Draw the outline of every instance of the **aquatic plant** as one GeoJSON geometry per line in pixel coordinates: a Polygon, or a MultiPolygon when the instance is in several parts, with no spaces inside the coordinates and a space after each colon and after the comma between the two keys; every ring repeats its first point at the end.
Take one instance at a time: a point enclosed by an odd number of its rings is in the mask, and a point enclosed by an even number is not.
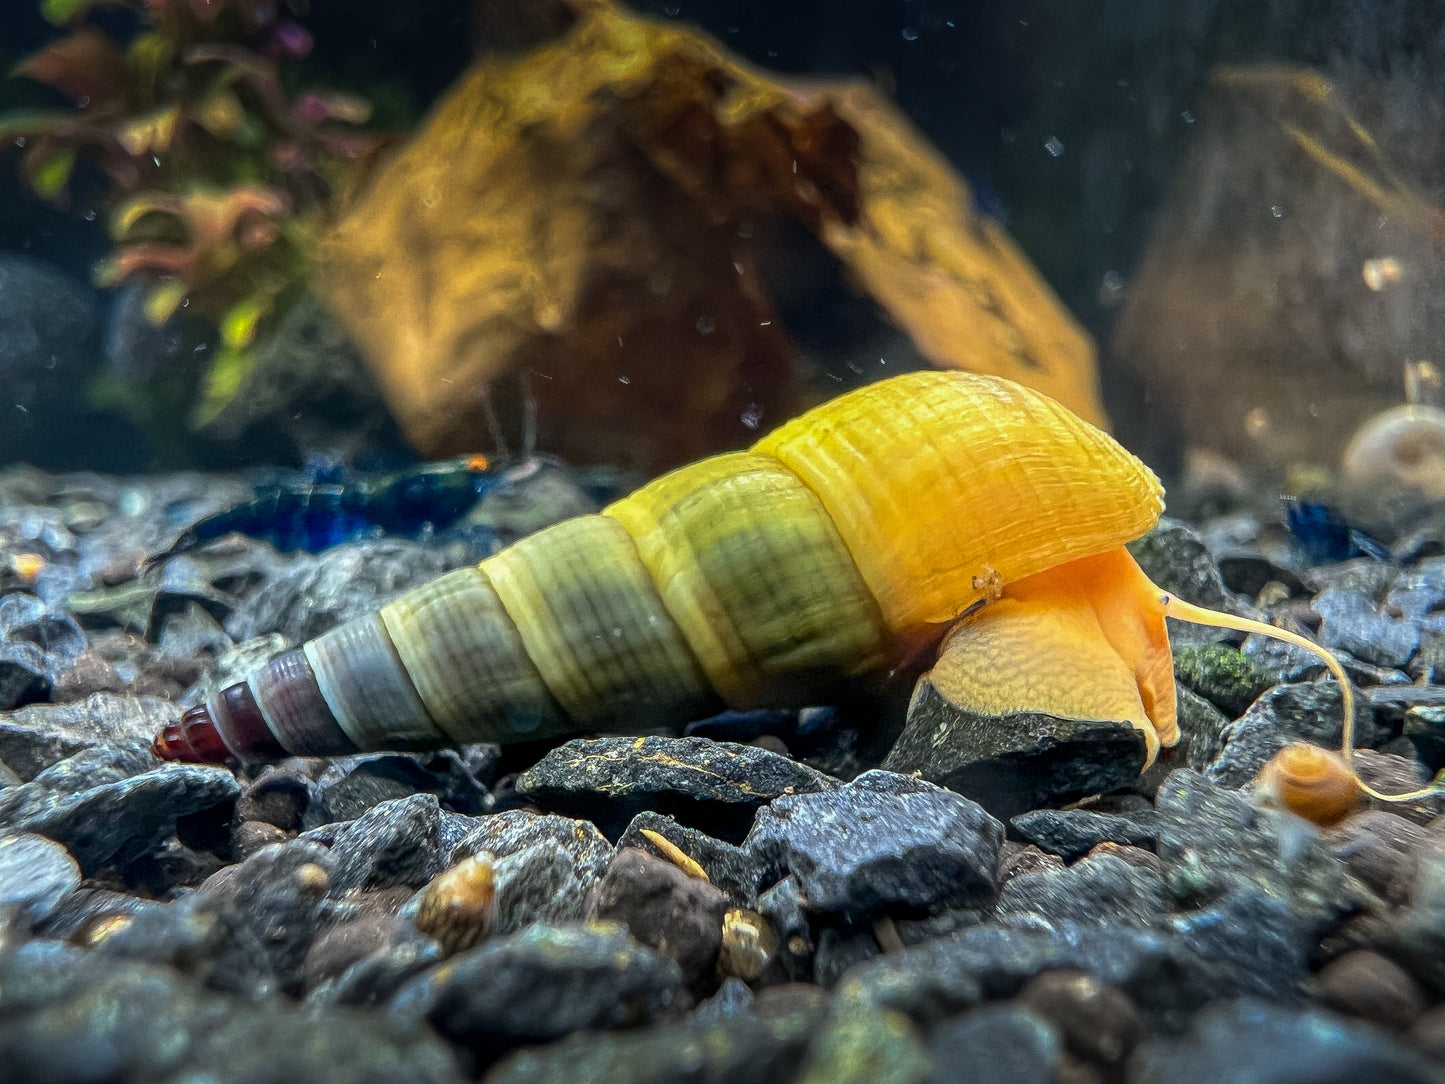
{"type": "Polygon", "coordinates": [[[115,248],[96,273],[102,286],[137,280],[147,283],[146,318],[161,326],[183,307],[193,307],[216,324],[220,344],[209,360],[193,422],[200,425],[216,415],[236,393],[254,360],[253,346],[302,290],[313,238],[360,161],[376,148],[380,138],[357,128],[370,119],[370,105],[358,96],[289,88],[282,70],[310,54],[312,38],[298,20],[305,14],[305,0],[42,0],[42,13],[68,33],[19,64],[13,75],[46,84],[69,98],[74,108],[15,111],[0,117],[0,143],[21,146],[19,169],[32,190],[45,200],[64,204],[78,165],[85,163],[101,172],[109,187],[108,227],[115,248]],[[98,8],[123,8],[133,13],[135,32],[124,42],[85,21],[98,8]]]}

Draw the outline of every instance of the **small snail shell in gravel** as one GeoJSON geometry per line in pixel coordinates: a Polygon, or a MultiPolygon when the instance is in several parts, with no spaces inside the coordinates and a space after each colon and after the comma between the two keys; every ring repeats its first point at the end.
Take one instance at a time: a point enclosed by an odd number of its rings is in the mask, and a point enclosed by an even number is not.
{"type": "Polygon", "coordinates": [[[1303,742],[1295,742],[1286,746],[1273,756],[1258,773],[1254,782],[1255,792],[1271,803],[1322,826],[1332,826],[1360,806],[1363,793],[1349,765],[1340,754],[1303,742]]]}

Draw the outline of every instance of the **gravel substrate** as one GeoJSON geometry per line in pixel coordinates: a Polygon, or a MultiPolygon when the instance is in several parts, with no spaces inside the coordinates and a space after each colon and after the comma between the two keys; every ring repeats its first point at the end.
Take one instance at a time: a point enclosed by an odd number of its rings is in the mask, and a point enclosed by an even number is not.
{"type": "MultiPolygon", "coordinates": [[[[158,762],[149,749],[154,732],[187,705],[273,654],[476,556],[475,534],[416,542],[370,538],[307,557],[235,537],[140,572],[189,522],[247,496],[242,480],[192,475],[116,479],[13,470],[0,474],[0,1080],[18,1082],[343,1081],[1212,1081],[1445,1080],[1445,824],[1438,801],[1366,806],[1327,830],[1270,807],[1250,789],[1256,771],[1288,741],[1339,742],[1339,693],[1310,655],[1269,642],[1175,629],[1183,741],[1138,779],[1129,742],[1082,763],[1071,735],[1022,789],[963,794],[882,766],[888,745],[869,738],[868,709],[731,714],[667,735],[591,738],[520,750],[485,746],[226,767],[158,762]],[[432,879],[472,855],[491,855],[490,880],[476,889],[481,938],[427,923],[421,895],[432,879]],[[1088,780],[1116,777],[1122,764],[1129,786],[1058,809],[1088,780]]],[[[1388,789],[1429,777],[1445,759],[1445,557],[1307,566],[1234,518],[1219,560],[1220,523],[1165,524],[1135,549],[1150,575],[1182,596],[1301,629],[1340,653],[1359,691],[1360,769],[1388,789]]]]}

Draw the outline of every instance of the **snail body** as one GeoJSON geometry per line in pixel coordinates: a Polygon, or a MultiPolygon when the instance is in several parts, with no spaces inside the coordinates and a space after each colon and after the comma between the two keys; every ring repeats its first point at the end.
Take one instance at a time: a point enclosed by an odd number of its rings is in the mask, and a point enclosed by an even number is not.
{"type": "Polygon", "coordinates": [[[1162,511],[1162,489],[1148,468],[1106,435],[1040,394],[1000,378],[933,370],[901,376],[845,395],[782,426],[747,451],[716,456],[667,474],[595,515],[577,517],[528,537],[476,566],[454,571],[273,660],[161,731],[155,751],[171,759],[210,760],[428,747],[482,741],[505,743],[607,728],[630,729],[686,721],[723,709],[819,703],[848,682],[887,671],[936,641],[959,616],[1039,572],[1120,547],[1151,528],[1162,511]]]}

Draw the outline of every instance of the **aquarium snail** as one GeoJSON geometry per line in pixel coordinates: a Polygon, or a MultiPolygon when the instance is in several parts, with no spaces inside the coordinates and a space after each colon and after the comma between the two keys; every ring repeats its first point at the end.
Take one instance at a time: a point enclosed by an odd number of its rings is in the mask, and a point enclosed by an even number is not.
{"type": "Polygon", "coordinates": [[[1152,528],[1162,511],[1162,488],[1150,470],[1109,437],[1047,397],[999,377],[927,370],[860,388],[788,422],[746,451],[715,456],[664,475],[595,515],[579,516],[530,536],[474,566],[452,572],[276,658],[163,729],[154,748],[164,758],[209,761],[525,740],[604,729],[625,730],[684,722],[722,710],[821,703],[859,679],[887,673],[931,647],[961,618],[974,615],[988,627],[990,650],[977,664],[984,679],[1013,676],[1022,696],[1050,685],[1035,634],[1069,649],[1083,643],[1125,687],[1110,693],[1153,750],[1175,739],[1173,678],[1163,618],[1169,616],[1280,637],[1321,655],[1350,696],[1340,665],[1318,646],[1290,632],[1190,605],[1149,584],[1122,546],[1152,528]]]}
{"type": "Polygon", "coordinates": [[[1254,790],[1266,801],[1326,828],[1337,823],[1361,805],[1363,793],[1344,757],[1339,754],[1305,742],[1292,742],[1281,749],[1266,763],[1254,780],[1254,790]]]}

